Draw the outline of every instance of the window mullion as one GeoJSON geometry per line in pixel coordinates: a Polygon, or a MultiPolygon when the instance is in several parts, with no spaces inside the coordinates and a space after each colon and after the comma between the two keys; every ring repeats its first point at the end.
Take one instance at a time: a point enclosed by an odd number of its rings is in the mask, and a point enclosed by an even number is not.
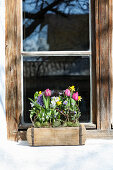
{"type": "Polygon", "coordinates": [[[68,56],[66,57],[71,56],[86,56],[91,55],[91,51],[50,51],[36,52],[26,52],[24,51],[23,53],[23,50],[21,54],[24,56],[32,56],[30,57],[35,56],[68,56]]]}

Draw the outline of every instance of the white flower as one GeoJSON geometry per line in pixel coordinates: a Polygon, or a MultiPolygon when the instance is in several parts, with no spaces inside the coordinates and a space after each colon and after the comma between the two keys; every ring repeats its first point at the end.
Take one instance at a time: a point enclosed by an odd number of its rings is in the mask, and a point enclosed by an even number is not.
{"type": "Polygon", "coordinates": [[[52,99],[50,106],[51,107],[55,107],[56,106],[56,102],[53,100],[52,99]]]}
{"type": "Polygon", "coordinates": [[[45,119],[43,116],[42,118],[43,122],[45,119]]]}
{"type": "Polygon", "coordinates": [[[34,104],[31,102],[30,101],[31,107],[34,107],[34,104]]]}
{"type": "Polygon", "coordinates": [[[46,118],[47,119],[50,117],[47,115],[46,118]]]}
{"type": "Polygon", "coordinates": [[[55,97],[55,101],[57,102],[61,99],[59,97],[55,97]]]}

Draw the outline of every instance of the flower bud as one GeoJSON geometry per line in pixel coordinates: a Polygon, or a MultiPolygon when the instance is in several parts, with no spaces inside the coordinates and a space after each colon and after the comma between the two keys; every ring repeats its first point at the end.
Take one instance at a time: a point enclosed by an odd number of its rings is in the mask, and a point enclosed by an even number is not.
{"type": "Polygon", "coordinates": [[[47,89],[45,91],[45,96],[51,96],[51,90],[47,89]]]}
{"type": "Polygon", "coordinates": [[[65,95],[68,96],[70,96],[70,90],[68,89],[65,90],[65,95]]]}
{"type": "Polygon", "coordinates": [[[74,93],[73,92],[72,98],[76,101],[78,101],[78,92],[74,93]]]}

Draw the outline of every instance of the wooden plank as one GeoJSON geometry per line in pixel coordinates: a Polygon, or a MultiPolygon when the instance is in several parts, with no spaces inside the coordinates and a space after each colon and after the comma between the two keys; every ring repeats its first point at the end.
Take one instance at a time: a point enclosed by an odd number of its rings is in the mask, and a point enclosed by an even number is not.
{"type": "Polygon", "coordinates": [[[98,139],[113,139],[113,130],[87,130],[86,133],[86,138],[89,139],[93,139],[91,138],[98,139]]]}
{"type": "Polygon", "coordinates": [[[18,0],[17,1],[13,0],[10,1],[6,0],[6,13],[5,17],[6,21],[6,31],[5,29],[6,35],[6,56],[5,61],[6,61],[5,65],[6,77],[6,94],[5,98],[6,104],[6,111],[7,127],[7,131],[8,139],[13,140],[17,140],[18,124],[18,119],[19,115],[18,110],[18,101],[19,93],[18,88],[19,90],[18,83],[18,75],[17,66],[18,68],[20,50],[19,45],[20,47],[19,40],[20,42],[19,37],[20,31],[19,33],[20,27],[20,21],[18,21],[18,19],[20,16],[20,1],[18,0]]]}
{"type": "Polygon", "coordinates": [[[79,143],[80,145],[84,145],[86,140],[86,129],[84,125],[85,124],[81,124],[79,128],[79,143]]]}
{"type": "Polygon", "coordinates": [[[111,7],[111,0],[106,1],[104,0],[98,1],[100,0],[96,0],[95,3],[95,12],[96,18],[95,16],[96,32],[96,74],[97,92],[97,128],[100,129],[104,130],[106,129],[110,129],[110,120],[111,116],[110,109],[110,84],[111,80],[110,79],[110,74],[111,52],[111,40],[110,31],[111,27],[110,22],[111,24],[111,16],[109,11],[111,7]]]}
{"type": "Polygon", "coordinates": [[[100,33],[100,110],[101,120],[100,125],[102,130],[110,128],[109,127],[109,116],[110,110],[109,95],[110,97],[109,88],[109,31],[109,1],[100,0],[100,10],[101,12],[99,13],[100,27],[99,29],[100,33]]]}
{"type": "Polygon", "coordinates": [[[27,131],[27,140],[30,145],[37,146],[45,146],[54,145],[52,146],[61,145],[79,145],[79,127],[71,127],[67,128],[69,127],[63,128],[64,127],[60,128],[34,128],[34,138],[32,134],[32,128],[29,128],[27,131]],[[32,140],[32,136],[34,139],[32,140]],[[34,143],[33,141],[34,140],[34,143]]]}
{"type": "Polygon", "coordinates": [[[92,121],[95,125],[97,122],[97,103],[96,98],[97,100],[97,96],[96,93],[97,95],[96,86],[96,37],[95,32],[96,34],[95,21],[95,16],[96,18],[95,13],[95,0],[91,0],[91,41],[92,57],[92,121]]]}
{"type": "Polygon", "coordinates": [[[22,91],[21,76],[22,76],[21,71],[21,14],[22,16],[21,11],[21,2],[20,0],[16,0],[17,4],[17,47],[16,45],[17,59],[16,57],[17,61],[16,65],[17,67],[17,101],[18,105],[16,106],[18,106],[17,111],[17,113],[18,127],[21,122],[22,106],[22,96],[21,89],[22,91]]]}
{"type": "Polygon", "coordinates": [[[100,101],[99,103],[100,99],[100,95],[99,91],[100,87],[99,84],[100,86],[100,76],[99,78],[100,74],[99,76],[100,67],[99,48],[99,5],[98,0],[95,0],[95,34],[96,42],[95,40],[96,44],[95,48],[96,52],[96,82],[95,80],[96,84],[96,103],[97,117],[97,127],[99,130],[100,126],[100,101]]]}

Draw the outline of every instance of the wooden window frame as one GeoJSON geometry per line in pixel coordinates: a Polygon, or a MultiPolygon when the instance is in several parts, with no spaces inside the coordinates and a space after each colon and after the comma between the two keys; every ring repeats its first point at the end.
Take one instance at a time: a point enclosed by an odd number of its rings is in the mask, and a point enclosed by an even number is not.
{"type": "MultiPolygon", "coordinates": [[[[111,53],[112,41],[112,0],[91,0],[91,6],[92,14],[91,16],[92,24],[92,79],[92,123],[96,124],[96,126],[86,124],[87,127],[92,128],[90,127],[96,128],[100,131],[103,130],[107,131],[111,129],[111,99],[112,97],[110,92],[112,87],[112,74],[111,70],[112,66],[111,63],[112,57],[111,53]]],[[[6,14],[5,18],[6,28],[5,33],[6,31],[6,56],[5,61],[6,61],[5,65],[6,73],[6,94],[5,98],[6,104],[6,109],[7,131],[7,135],[9,140],[13,140],[17,141],[19,136],[18,128],[21,122],[22,99],[21,92],[21,0],[5,0],[6,8],[6,14]]],[[[67,56],[67,51],[66,54],[67,56]]]]}

